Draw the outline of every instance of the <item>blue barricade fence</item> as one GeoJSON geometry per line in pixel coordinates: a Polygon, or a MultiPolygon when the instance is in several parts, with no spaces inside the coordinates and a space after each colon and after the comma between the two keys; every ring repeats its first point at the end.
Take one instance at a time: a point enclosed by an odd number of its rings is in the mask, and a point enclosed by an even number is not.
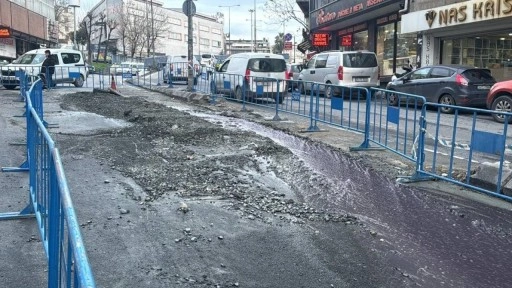
{"type": "MultiPolygon", "coordinates": [[[[0,213],[0,220],[17,219],[21,218],[36,217],[42,241],[48,260],[48,287],[84,287],[91,288],[95,287],[95,283],[81,235],[79,225],[74,210],[58,149],[55,148],[54,142],[47,131],[43,120],[42,99],[42,92],[43,84],[41,80],[35,80],[29,90],[20,89],[26,101],[27,145],[26,143],[29,177],[29,204],[19,212],[0,213]]],[[[21,81],[20,85],[24,87],[28,77],[23,73],[18,77],[21,81]]]]}
{"type": "MultiPolygon", "coordinates": [[[[103,89],[111,87],[113,81],[122,87],[127,82],[133,85],[152,88],[163,84],[170,88],[180,87],[187,84],[189,68],[193,70],[194,90],[210,95],[210,102],[214,103],[220,97],[241,103],[243,111],[247,104],[270,108],[275,111],[274,120],[281,120],[279,113],[284,112],[307,117],[311,123],[307,131],[319,131],[318,123],[328,124],[363,134],[362,145],[351,150],[361,150],[377,148],[389,150],[416,164],[417,168],[416,178],[424,178],[425,175],[446,180],[478,190],[483,189],[470,181],[459,181],[459,177],[449,179],[442,175],[451,173],[435,173],[431,171],[440,161],[425,164],[421,161],[433,161],[423,155],[429,156],[430,150],[452,155],[446,151],[449,145],[441,145],[436,148],[430,144],[435,138],[439,145],[444,142],[432,132],[433,127],[441,126],[446,122],[438,121],[431,125],[431,112],[426,108],[435,109],[421,96],[376,88],[343,87],[330,84],[237,75],[216,71],[211,67],[193,67],[185,63],[162,63],[161,70],[140,69],[127,71],[120,67],[112,67],[107,71],[101,71],[97,74],[89,74],[83,86],[103,89]]],[[[486,192],[502,195],[503,185],[496,179],[493,188],[484,188],[486,192]]],[[[469,139],[449,139],[447,143],[456,143],[463,140],[467,142],[469,139]]],[[[487,131],[483,128],[474,127],[478,130],[467,132],[480,135],[478,131],[487,131]]],[[[478,120],[484,114],[492,111],[483,110],[478,113],[478,120]]],[[[465,174],[474,173],[475,165],[465,174]]],[[[440,114],[440,120],[449,117],[445,114],[440,114]]],[[[450,172],[453,165],[448,165],[446,169],[450,172]]],[[[465,115],[472,109],[465,108],[465,115]]],[[[508,171],[506,164],[502,170],[508,171]]],[[[461,156],[453,156],[455,160],[461,156]]]]}

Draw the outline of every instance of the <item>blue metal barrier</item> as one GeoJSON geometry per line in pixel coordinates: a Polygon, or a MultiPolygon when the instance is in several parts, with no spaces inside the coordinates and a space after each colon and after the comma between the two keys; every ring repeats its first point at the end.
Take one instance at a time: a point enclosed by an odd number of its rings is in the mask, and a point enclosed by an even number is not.
{"type": "Polygon", "coordinates": [[[95,287],[95,283],[81,235],[79,227],[70,196],[59,153],[42,120],[42,90],[43,84],[41,80],[36,80],[26,94],[27,150],[29,173],[29,204],[19,212],[0,213],[0,220],[16,219],[32,217],[36,217],[42,241],[48,260],[48,287],[84,287],[91,288],[95,287]],[[36,109],[37,105],[41,107],[36,109]]]}
{"type": "Polygon", "coordinates": [[[371,93],[367,99],[366,106],[366,115],[365,138],[360,146],[351,148],[351,150],[355,150],[370,149],[372,144],[391,151],[402,156],[407,159],[414,162],[416,161],[416,156],[412,146],[417,142],[421,131],[420,122],[424,117],[421,105],[426,102],[425,98],[421,96],[382,89],[376,88],[371,88],[369,92],[371,93]]]}

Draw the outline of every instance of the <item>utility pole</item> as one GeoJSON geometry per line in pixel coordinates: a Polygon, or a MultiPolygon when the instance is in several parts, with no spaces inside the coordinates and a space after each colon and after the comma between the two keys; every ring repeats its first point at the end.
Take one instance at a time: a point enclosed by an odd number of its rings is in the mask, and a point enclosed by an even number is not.
{"type": "Polygon", "coordinates": [[[195,6],[192,0],[185,0],[187,1],[186,5],[185,5],[188,10],[186,14],[188,17],[188,53],[188,58],[189,62],[188,69],[188,80],[187,91],[193,91],[194,89],[194,79],[193,70],[194,66],[193,55],[193,14],[195,14],[195,6]]]}
{"type": "Polygon", "coordinates": [[[257,47],[253,44],[255,44],[253,40],[254,40],[253,35],[253,29],[252,31],[253,27],[253,14],[251,13],[256,12],[252,9],[249,9],[249,11],[251,14],[251,20],[250,18],[251,24],[251,52],[255,52],[256,48],[257,47]]]}
{"type": "Polygon", "coordinates": [[[257,19],[256,16],[256,11],[257,9],[256,4],[256,0],[254,0],[254,34],[253,32],[254,36],[254,51],[257,52],[257,45],[256,26],[257,21],[255,20],[257,19]]]}

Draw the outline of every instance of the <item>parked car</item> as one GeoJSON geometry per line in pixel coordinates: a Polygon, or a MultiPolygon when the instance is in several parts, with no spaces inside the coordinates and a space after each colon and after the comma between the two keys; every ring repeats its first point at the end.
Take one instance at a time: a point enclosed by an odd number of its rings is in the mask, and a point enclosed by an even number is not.
{"type": "MultiPolygon", "coordinates": [[[[163,70],[163,78],[164,83],[167,83],[169,78],[169,73],[171,73],[173,82],[179,81],[188,83],[188,68],[191,63],[186,55],[175,55],[171,56],[167,56],[167,63],[163,70]]],[[[197,78],[200,74],[201,70],[201,66],[199,61],[195,57],[191,57],[193,58],[193,67],[192,65],[193,72],[194,82],[197,82],[197,78]]]]}
{"type": "MultiPolygon", "coordinates": [[[[512,80],[507,80],[509,81],[504,81],[495,83],[492,87],[488,93],[486,101],[487,108],[494,111],[512,112],[512,80]]],[[[492,114],[494,120],[501,123],[505,123],[505,116],[497,114],[492,114]]],[[[512,122],[512,117],[510,117],[508,122],[512,122]]]]}
{"type": "Polygon", "coordinates": [[[25,71],[29,77],[34,78],[40,77],[39,76],[42,64],[45,58],[45,50],[50,50],[51,55],[55,63],[55,71],[52,79],[54,84],[67,83],[71,83],[75,85],[75,87],[82,87],[87,76],[87,70],[82,53],[78,50],[66,49],[37,49],[29,51],[21,56],[10,64],[1,67],[2,80],[3,86],[7,89],[15,89],[19,84],[19,80],[15,75],[15,71],[20,69],[25,71]]]}
{"type": "Polygon", "coordinates": [[[312,82],[324,84],[333,84],[324,89],[322,85],[320,92],[328,96],[341,94],[341,88],[332,91],[333,85],[348,87],[376,87],[380,86],[379,73],[379,69],[376,54],[368,51],[325,51],[314,55],[307,63],[304,67],[299,76],[299,81],[303,81],[301,84],[301,91],[307,91],[311,90],[312,82]]]}
{"type": "MultiPolygon", "coordinates": [[[[431,102],[449,105],[453,105],[469,107],[485,107],[487,94],[496,81],[488,69],[478,68],[460,65],[434,65],[432,66],[426,66],[406,74],[388,83],[387,88],[389,90],[416,95],[424,96],[427,102],[431,102]]],[[[388,104],[394,106],[404,102],[405,96],[399,96],[396,94],[389,94],[388,99],[388,104]]],[[[444,113],[453,113],[453,108],[447,107],[443,107],[439,110],[444,113]]]]}
{"type": "Polygon", "coordinates": [[[271,98],[282,104],[286,90],[286,63],[282,55],[267,53],[240,53],[232,55],[224,61],[220,68],[216,69],[213,79],[210,83],[211,89],[214,93],[223,93],[229,95],[233,95],[241,101],[245,90],[247,100],[252,101],[258,98],[271,98]]]}
{"type": "Polygon", "coordinates": [[[287,81],[287,90],[298,88],[298,81],[300,73],[301,72],[303,68],[303,64],[287,64],[287,68],[286,73],[287,73],[286,78],[287,79],[292,81],[287,81]]]}

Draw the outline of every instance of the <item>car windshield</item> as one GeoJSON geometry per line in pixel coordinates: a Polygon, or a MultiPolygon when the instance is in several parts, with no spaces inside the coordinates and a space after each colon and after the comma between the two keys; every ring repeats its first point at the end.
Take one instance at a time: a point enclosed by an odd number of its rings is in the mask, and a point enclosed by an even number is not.
{"type": "Polygon", "coordinates": [[[286,62],[282,59],[261,58],[258,58],[254,59],[250,59],[248,65],[248,69],[255,72],[282,72],[286,71],[286,62]]]}
{"type": "Polygon", "coordinates": [[[495,80],[492,75],[491,75],[489,70],[483,69],[470,69],[468,70],[467,70],[462,73],[464,77],[468,79],[469,82],[480,82],[484,81],[489,82],[495,82],[495,80]]]}
{"type": "Polygon", "coordinates": [[[375,55],[370,53],[347,53],[343,55],[343,66],[346,67],[360,68],[367,67],[377,67],[377,63],[375,55]]]}
{"type": "Polygon", "coordinates": [[[24,54],[19,58],[17,59],[17,63],[15,64],[38,64],[42,63],[45,59],[45,55],[43,54],[24,54]]]}

